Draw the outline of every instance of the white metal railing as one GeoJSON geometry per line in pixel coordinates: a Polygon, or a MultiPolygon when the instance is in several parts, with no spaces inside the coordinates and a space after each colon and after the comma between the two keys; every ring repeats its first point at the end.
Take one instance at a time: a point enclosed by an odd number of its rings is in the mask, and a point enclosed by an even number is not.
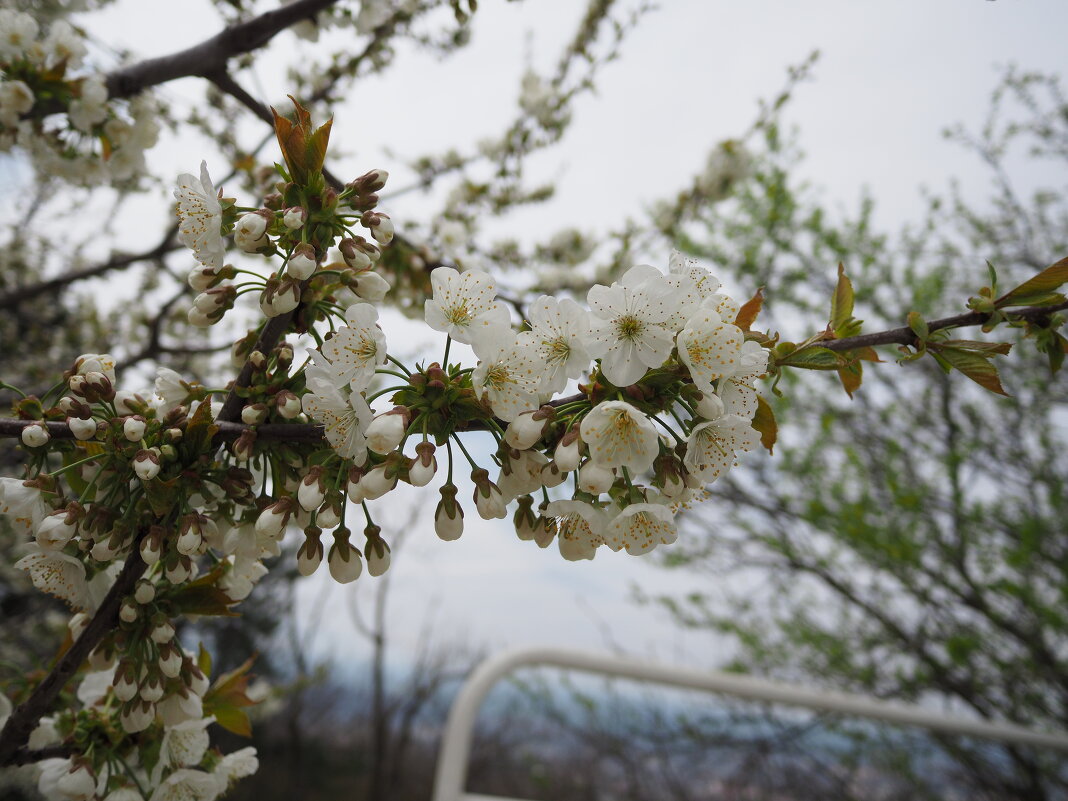
{"type": "Polygon", "coordinates": [[[776,703],[879,720],[900,725],[921,727],[934,731],[1052,749],[1068,752],[1068,733],[1045,733],[1009,723],[948,717],[941,713],[916,706],[886,702],[851,694],[814,690],[742,675],[667,666],[618,656],[555,648],[521,648],[507,651],[487,659],[469,676],[452,704],[444,732],[436,770],[433,801],[517,801],[513,799],[464,792],[475,719],[482,703],[496,682],[522,666],[548,666],[622,677],[635,680],[719,693],[750,700],[776,703]]]}

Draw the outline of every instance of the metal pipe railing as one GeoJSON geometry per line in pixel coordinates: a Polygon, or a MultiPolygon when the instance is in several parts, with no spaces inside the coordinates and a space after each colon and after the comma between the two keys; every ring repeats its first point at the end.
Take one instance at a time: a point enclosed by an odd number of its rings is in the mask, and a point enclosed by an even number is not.
{"type": "Polygon", "coordinates": [[[516,801],[492,796],[465,793],[464,789],[476,716],[486,696],[498,681],[520,667],[551,666],[724,694],[749,700],[774,703],[878,720],[899,725],[920,727],[933,731],[1068,752],[1068,734],[1041,732],[1010,723],[947,716],[940,712],[916,706],[882,701],[858,695],[809,689],[753,677],[714,671],[701,671],[646,662],[618,656],[555,648],[522,648],[507,651],[485,660],[467,679],[453,703],[446,724],[436,769],[433,801],[516,801]]]}

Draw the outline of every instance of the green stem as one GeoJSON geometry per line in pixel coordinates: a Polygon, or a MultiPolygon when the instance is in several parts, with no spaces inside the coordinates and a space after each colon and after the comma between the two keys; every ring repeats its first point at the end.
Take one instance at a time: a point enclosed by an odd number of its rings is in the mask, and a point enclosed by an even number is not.
{"type": "Polygon", "coordinates": [[[100,459],[101,454],[95,454],[62,467],[48,474],[50,476],[57,476],[71,469],[87,463],[100,459]]]}
{"type": "Polygon", "coordinates": [[[387,354],[386,359],[391,363],[400,368],[406,375],[410,376],[411,372],[404,364],[392,356],[387,354]]]}
{"type": "Polygon", "coordinates": [[[479,469],[477,464],[470,455],[466,448],[463,444],[458,435],[454,434],[451,436],[454,439],[473,469],[479,469]]]}
{"type": "Polygon", "coordinates": [[[450,351],[452,341],[451,336],[447,335],[445,348],[443,357],[442,366],[444,368],[447,370],[448,366],[448,359],[450,351]]]}

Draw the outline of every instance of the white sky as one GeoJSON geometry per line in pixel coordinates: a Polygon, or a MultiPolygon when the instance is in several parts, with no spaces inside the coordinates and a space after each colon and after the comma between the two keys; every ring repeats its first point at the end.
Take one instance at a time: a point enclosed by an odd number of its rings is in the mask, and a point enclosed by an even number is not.
{"type": "MultiPolygon", "coordinates": [[[[1054,71],[1068,67],[1064,44],[1068,15],[1066,0],[807,0],[664,0],[624,45],[622,58],[602,73],[597,94],[580,99],[572,128],[559,149],[535,159],[536,173],[559,180],[556,199],[543,208],[525,211],[493,230],[528,239],[569,224],[602,231],[685,185],[714,143],[741,133],[755,117],[757,97],[771,98],[783,84],[787,66],[801,62],[815,47],[823,52],[814,80],[799,88],[786,119],[800,127],[807,179],[824,188],[831,207],[852,208],[865,185],[877,198],[880,224],[892,228],[923,213],[917,187],[942,188],[953,175],[978,192],[984,187],[975,160],[941,138],[941,128],[959,121],[975,129],[982,120],[1000,65],[1015,63],[1026,69],[1054,71]]],[[[673,628],[660,613],[636,607],[628,599],[635,583],[649,592],[685,589],[696,581],[653,568],[640,559],[603,551],[593,563],[566,564],[555,552],[517,541],[507,522],[484,523],[468,510],[468,530],[459,542],[441,544],[425,526],[393,564],[395,588],[391,620],[403,649],[411,648],[428,608],[435,608],[438,636],[490,649],[531,643],[599,648],[605,625],[627,649],[644,656],[711,666],[725,661],[722,643],[673,628]]],[[[409,156],[451,144],[461,148],[495,132],[511,117],[527,53],[538,72],[548,72],[584,5],[576,0],[527,0],[521,3],[482,2],[470,48],[448,61],[402,54],[387,78],[356,88],[352,103],[336,110],[333,144],[352,152],[351,175],[376,166],[396,170],[381,148],[409,156]]],[[[118,2],[93,25],[147,56],[193,44],[217,29],[195,2],[141,2],[118,2]]],[[[353,636],[343,596],[351,587],[329,589],[329,608],[317,645],[320,653],[359,658],[365,647],[345,644],[353,636]]],[[[163,144],[152,157],[160,176],[191,170],[211,154],[193,137],[163,144]]],[[[428,207],[418,198],[385,207],[399,224],[428,207]]],[[[269,101],[278,103],[288,90],[265,68],[259,78],[269,101]]],[[[438,494],[425,491],[396,499],[431,513],[438,494]]],[[[168,98],[199,97],[191,80],[167,87],[168,98]]],[[[311,580],[300,595],[305,608],[321,596],[322,580],[311,580]]],[[[278,48],[308,47],[283,33],[278,48]]],[[[143,241],[153,242],[158,228],[146,223],[143,241]]],[[[357,581],[356,592],[369,591],[367,576],[357,581]]]]}

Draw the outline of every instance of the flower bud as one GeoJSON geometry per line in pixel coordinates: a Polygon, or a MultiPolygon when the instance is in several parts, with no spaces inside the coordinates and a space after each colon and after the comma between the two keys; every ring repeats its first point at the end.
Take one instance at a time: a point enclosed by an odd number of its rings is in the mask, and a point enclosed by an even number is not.
{"type": "Polygon", "coordinates": [[[512,448],[519,450],[528,450],[540,439],[547,421],[545,417],[535,419],[536,412],[528,411],[522,413],[509,424],[505,432],[504,439],[512,448]]]}
{"type": "Polygon", "coordinates": [[[498,485],[489,480],[487,471],[483,469],[474,469],[471,476],[475,484],[475,489],[473,493],[473,497],[479,516],[486,520],[495,519],[504,519],[507,515],[507,507],[502,493],[498,485]]]}
{"type": "Polygon", "coordinates": [[[97,432],[97,422],[93,419],[84,419],[76,417],[69,417],[67,421],[70,429],[77,440],[86,441],[93,439],[97,432]]]}
{"type": "Polygon", "coordinates": [[[723,416],[725,409],[722,399],[717,394],[709,392],[702,392],[700,397],[696,403],[694,408],[701,417],[707,420],[715,420],[723,416]]]}
{"type": "Polygon", "coordinates": [[[131,442],[138,442],[144,437],[146,429],[146,422],[144,418],[139,415],[128,417],[124,420],[123,427],[123,434],[126,439],[131,442]]]}
{"type": "Polygon", "coordinates": [[[133,467],[134,471],[141,480],[148,481],[157,476],[160,471],[160,462],[158,449],[143,449],[138,452],[133,461],[133,467]]]}
{"type": "Polygon", "coordinates": [[[150,674],[138,691],[142,700],[153,703],[158,702],[163,697],[164,691],[164,684],[162,678],[159,674],[150,674]]]}
{"type": "Polygon", "coordinates": [[[116,669],[115,676],[112,683],[114,694],[119,701],[127,702],[134,698],[138,692],[138,686],[134,674],[134,669],[133,665],[127,662],[122,662],[116,669]]]}
{"type": "Polygon", "coordinates": [[[253,253],[268,245],[270,240],[266,233],[268,220],[264,215],[256,212],[251,212],[243,215],[239,218],[234,230],[234,243],[242,250],[249,253],[253,253]]]}
{"type": "Polygon", "coordinates": [[[286,209],[283,215],[283,223],[288,230],[297,230],[303,226],[307,218],[307,213],[305,209],[301,207],[291,207],[286,209]]]}
{"type": "Polygon", "coordinates": [[[546,488],[552,488],[558,486],[566,479],[566,475],[555,462],[549,462],[542,467],[540,474],[541,483],[546,488]]]}
{"type": "Polygon", "coordinates": [[[291,391],[283,389],[278,392],[274,397],[274,402],[279,415],[285,419],[295,419],[302,411],[300,398],[291,391]]]}
{"type": "Polygon", "coordinates": [[[140,547],[140,553],[144,562],[149,565],[154,565],[160,560],[162,552],[162,545],[165,532],[160,526],[151,526],[148,534],[141,540],[140,547]]]}
{"type": "Polygon", "coordinates": [[[361,247],[360,243],[362,239],[354,239],[346,238],[341,241],[338,246],[343,259],[347,265],[358,273],[370,270],[375,259],[366,251],[370,244],[366,243],[367,247],[361,247]]]}
{"type": "Polygon", "coordinates": [[[120,712],[120,723],[124,731],[131,734],[142,731],[152,724],[155,717],[155,709],[152,703],[138,699],[123,705],[120,712]]]}
{"type": "Polygon", "coordinates": [[[241,416],[242,422],[248,425],[257,425],[262,423],[266,420],[268,412],[268,406],[264,403],[256,403],[242,407],[241,416]]]}
{"type": "Polygon", "coordinates": [[[255,529],[258,534],[279,539],[290,517],[295,510],[296,503],[292,497],[285,497],[266,508],[261,512],[255,523],[255,529]]]}
{"type": "Polygon", "coordinates": [[[36,423],[23,428],[21,434],[21,440],[23,444],[29,447],[41,447],[48,443],[50,439],[50,435],[47,429],[43,424],[36,423]]]}
{"type": "Polygon", "coordinates": [[[274,314],[269,316],[276,316],[287,313],[295,309],[299,305],[301,294],[300,283],[290,277],[283,280],[274,295],[271,305],[274,314]]]}
{"type": "Polygon", "coordinates": [[[383,300],[391,287],[390,283],[376,272],[368,271],[358,276],[354,292],[361,298],[372,303],[378,303],[383,300]]]}
{"type": "Polygon", "coordinates": [[[314,274],[318,265],[315,256],[315,250],[310,244],[302,243],[295,247],[286,264],[286,275],[295,280],[300,281],[306,280],[314,274]]]}
{"type": "Polygon", "coordinates": [[[361,224],[370,230],[372,237],[381,245],[388,245],[393,238],[394,234],[394,226],[391,220],[387,215],[377,212],[365,212],[361,218],[361,224]]]}
{"type": "Polygon", "coordinates": [[[374,418],[367,428],[365,433],[368,449],[376,453],[384,455],[389,453],[396,449],[402,442],[410,420],[410,411],[405,407],[399,406],[374,418]]]}
{"type": "Polygon", "coordinates": [[[342,505],[340,497],[336,502],[332,503],[328,501],[321,506],[316,515],[316,525],[321,528],[326,529],[332,529],[337,526],[340,521],[340,512],[342,505]]]}
{"type": "Polygon", "coordinates": [[[183,661],[181,652],[174,644],[164,644],[159,647],[159,654],[158,665],[161,673],[168,678],[175,678],[179,675],[183,661]]]}
{"type": "Polygon", "coordinates": [[[579,471],[578,487],[583,491],[596,495],[606,492],[611,488],[615,480],[614,472],[609,468],[603,467],[589,460],[579,471]]]}
{"type": "Polygon", "coordinates": [[[320,466],[313,466],[301,481],[297,491],[297,498],[300,505],[305,511],[314,511],[322,505],[326,494],[326,489],[322,474],[324,469],[320,466]]]}
{"type": "Polygon", "coordinates": [[[77,530],[76,526],[69,521],[66,512],[58,512],[46,516],[37,527],[35,537],[38,545],[48,550],[60,550],[72,539],[77,530]]]}
{"type": "Polygon", "coordinates": [[[555,449],[553,458],[560,471],[565,473],[577,470],[581,461],[580,443],[577,429],[571,429],[560,441],[555,449]]]}
{"type": "Polygon", "coordinates": [[[313,526],[304,530],[306,538],[297,553],[297,570],[303,576],[308,576],[315,572],[322,561],[324,554],[324,549],[320,539],[322,530],[313,526]]]}
{"type": "Polygon", "coordinates": [[[435,475],[437,468],[434,445],[428,441],[417,443],[416,448],[417,457],[409,468],[409,483],[417,487],[421,487],[427,485],[435,475]]]}
{"type": "Polygon", "coordinates": [[[361,479],[359,485],[365,500],[374,500],[380,498],[395,487],[397,483],[397,476],[387,477],[385,464],[375,467],[361,479]]]}
{"type": "Polygon", "coordinates": [[[329,573],[338,583],[346,584],[356,580],[362,572],[363,567],[360,551],[352,547],[348,539],[349,531],[345,529],[337,529],[334,534],[334,543],[331,547],[328,558],[329,573]]]}
{"type": "Polygon", "coordinates": [[[152,620],[154,624],[149,636],[155,643],[160,644],[170,643],[174,638],[175,634],[175,630],[172,624],[166,618],[161,616],[160,618],[152,620]]]}
{"type": "Polygon", "coordinates": [[[151,582],[140,578],[135,586],[134,595],[134,600],[141,605],[150,603],[155,599],[156,593],[155,586],[151,582]]]}
{"type": "Polygon", "coordinates": [[[518,497],[518,507],[513,517],[513,523],[520,540],[528,541],[533,539],[538,525],[537,515],[533,512],[533,497],[528,495],[518,497]]]}
{"type": "Polygon", "coordinates": [[[388,545],[380,535],[381,527],[370,525],[365,528],[366,541],[364,551],[367,562],[368,571],[371,576],[376,577],[381,575],[388,570],[390,563],[390,549],[388,545]]]}
{"type": "Polygon", "coordinates": [[[137,605],[128,598],[120,605],[119,616],[120,620],[127,623],[133,623],[139,618],[139,611],[137,605]]]}
{"type": "Polygon", "coordinates": [[[464,514],[461,506],[456,502],[457,489],[454,484],[448,483],[440,489],[441,498],[435,512],[435,529],[438,537],[446,542],[458,539],[462,535],[464,514]]]}

